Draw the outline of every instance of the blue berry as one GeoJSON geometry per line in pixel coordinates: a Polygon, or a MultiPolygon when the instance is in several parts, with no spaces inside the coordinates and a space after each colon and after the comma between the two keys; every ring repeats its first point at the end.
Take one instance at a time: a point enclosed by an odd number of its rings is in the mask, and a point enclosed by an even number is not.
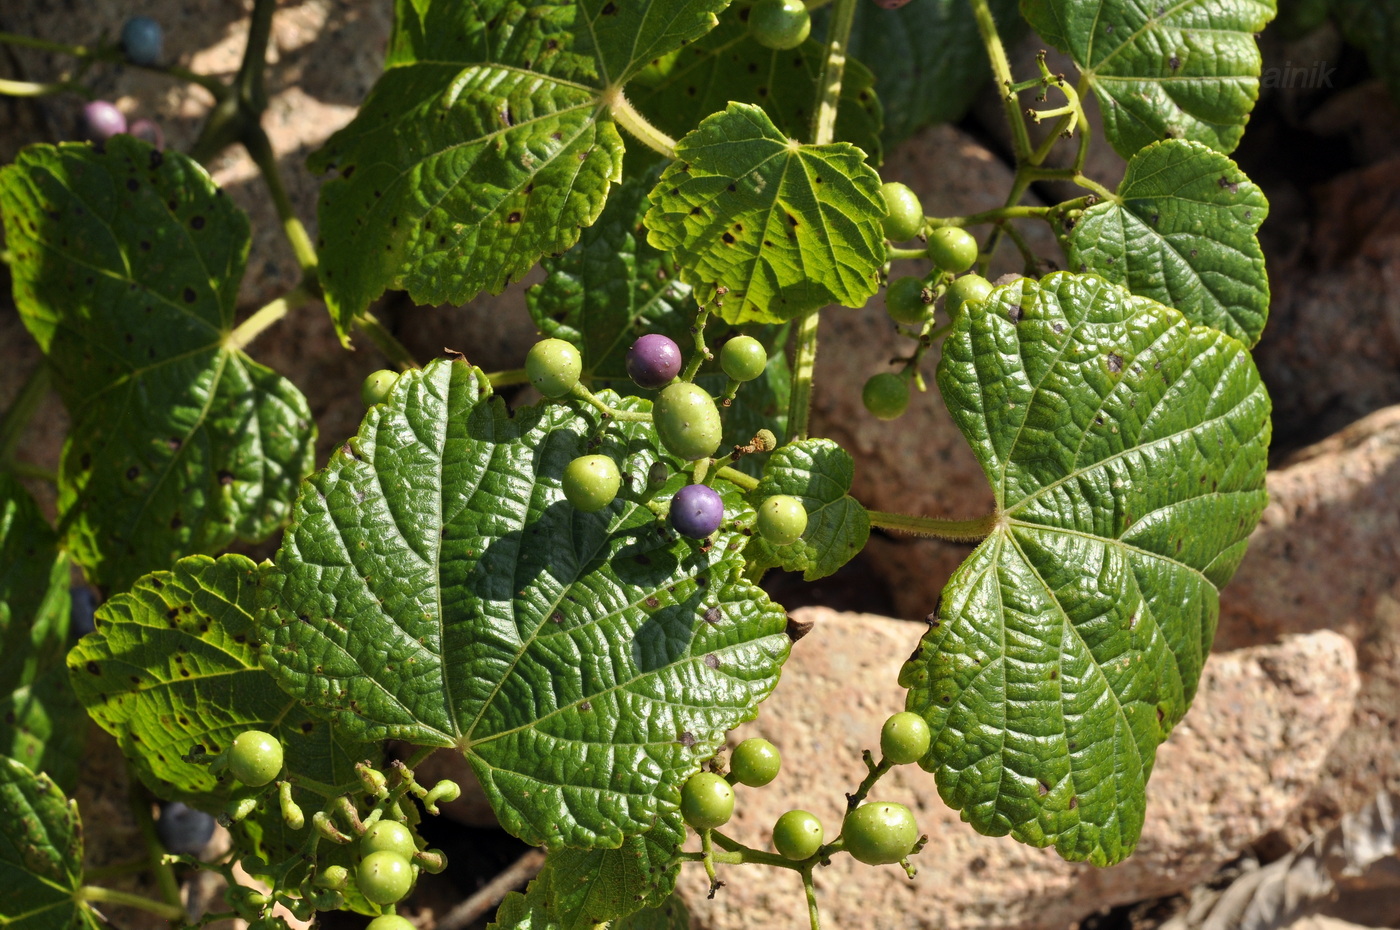
{"type": "Polygon", "coordinates": [[[214,832],[215,819],[210,815],[177,801],[162,805],[156,824],[156,832],[161,842],[169,852],[179,855],[197,855],[209,841],[214,832]]]}
{"type": "Polygon", "coordinates": [[[162,57],[163,43],[163,31],[159,23],[152,19],[144,16],[133,16],[126,21],[121,31],[121,45],[129,61],[136,65],[151,66],[157,64],[162,57]]]}
{"type": "Polygon", "coordinates": [[[625,364],[629,377],[640,387],[652,389],[659,388],[674,380],[681,370],[683,361],[679,347],[673,340],[662,334],[645,334],[637,339],[627,353],[625,364]]]}
{"type": "Polygon", "coordinates": [[[677,532],[690,538],[705,539],[718,529],[724,517],[724,506],[720,495],[708,485],[692,484],[679,489],[673,497],[670,507],[670,520],[677,532]]]}
{"type": "Polygon", "coordinates": [[[88,103],[83,107],[80,134],[84,139],[94,142],[104,142],[114,136],[127,132],[127,123],[123,114],[109,101],[95,100],[88,103]]]}
{"type": "Polygon", "coordinates": [[[94,613],[98,603],[95,593],[85,585],[76,585],[71,588],[70,633],[75,639],[95,631],[95,624],[94,613]]]}

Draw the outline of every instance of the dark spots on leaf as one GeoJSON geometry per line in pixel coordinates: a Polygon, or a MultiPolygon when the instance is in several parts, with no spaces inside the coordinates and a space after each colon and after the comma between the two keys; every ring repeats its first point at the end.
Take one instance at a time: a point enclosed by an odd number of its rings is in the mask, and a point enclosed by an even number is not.
{"type": "Polygon", "coordinates": [[[639,565],[648,566],[652,564],[652,560],[644,553],[638,553],[633,556],[633,561],[639,565]]]}
{"type": "Polygon", "coordinates": [[[519,223],[522,217],[520,211],[512,211],[507,218],[507,222],[511,224],[519,223]]]}
{"type": "Polygon", "coordinates": [[[128,178],[126,182],[126,186],[128,190],[134,192],[139,189],[139,182],[134,178],[128,178]]]}
{"type": "Polygon", "coordinates": [[[695,206],[690,210],[690,215],[698,215],[703,212],[701,206],[695,206]]]}
{"type": "Polygon", "coordinates": [[[83,470],[85,470],[91,467],[91,457],[90,453],[84,452],[80,459],[80,465],[83,470]]]}
{"type": "Polygon", "coordinates": [[[695,745],[696,741],[695,737],[688,731],[683,731],[678,734],[677,741],[684,747],[689,748],[695,745]]]}
{"type": "Polygon", "coordinates": [[[645,603],[647,607],[654,610],[660,606],[660,601],[654,596],[650,596],[645,599],[645,603]]]}
{"type": "Polygon", "coordinates": [[[1112,35],[1115,30],[1115,26],[1112,24],[1106,25],[1106,34],[1112,35]]]}
{"type": "Polygon", "coordinates": [[[1181,67],[1181,59],[1177,56],[1174,55],[1169,58],[1168,63],[1169,68],[1173,73],[1181,67]]]}
{"type": "Polygon", "coordinates": [[[766,86],[759,86],[756,90],[757,95],[762,98],[766,98],[769,94],[769,88],[766,86]]]}
{"type": "Polygon", "coordinates": [[[756,62],[750,62],[747,68],[748,73],[753,74],[758,71],[758,66],[756,62]]]}
{"type": "Polygon", "coordinates": [[[736,186],[734,183],[730,183],[727,187],[727,191],[732,193],[736,191],[736,186]]]}
{"type": "Polygon", "coordinates": [[[722,236],[722,240],[727,244],[732,244],[736,241],[734,236],[730,232],[725,232],[722,236]]]}
{"type": "Polygon", "coordinates": [[[351,177],[355,170],[355,165],[351,165],[343,169],[341,173],[342,178],[347,179],[351,177]]]}
{"type": "Polygon", "coordinates": [[[89,660],[85,666],[86,671],[95,676],[100,676],[102,673],[100,666],[93,660],[89,660]]]}
{"type": "Polygon", "coordinates": [[[704,575],[696,577],[696,582],[697,586],[701,588],[705,588],[708,584],[708,576],[702,576],[704,575]]]}
{"type": "Polygon", "coordinates": [[[1114,373],[1122,373],[1124,362],[1123,358],[1115,353],[1109,353],[1106,360],[1109,370],[1114,373]]]}
{"type": "Polygon", "coordinates": [[[234,479],[233,475],[229,472],[225,470],[220,470],[217,475],[220,485],[225,487],[229,486],[233,483],[234,479]]]}
{"type": "Polygon", "coordinates": [[[717,624],[723,619],[723,613],[720,607],[717,605],[709,608],[703,613],[703,621],[712,625],[717,624]]]}
{"type": "Polygon", "coordinates": [[[171,519],[169,524],[171,529],[180,529],[183,525],[183,521],[179,515],[174,515],[171,519]]]}
{"type": "Polygon", "coordinates": [[[201,215],[196,215],[190,219],[190,227],[197,231],[201,230],[206,226],[206,219],[201,215]]]}
{"type": "Polygon", "coordinates": [[[693,97],[697,96],[698,91],[695,85],[691,85],[687,87],[686,92],[688,96],[693,97]]]}
{"type": "Polygon", "coordinates": [[[1062,333],[1064,329],[1064,325],[1060,322],[1056,322],[1052,324],[1052,329],[1056,334],[1062,333]]]}
{"type": "Polygon", "coordinates": [[[153,246],[149,240],[141,240],[138,245],[141,251],[145,252],[149,252],[153,246]]]}
{"type": "Polygon", "coordinates": [[[1024,315],[1023,307],[1016,305],[1009,308],[1007,312],[1008,317],[1013,324],[1016,324],[1020,322],[1024,315]]]}
{"type": "Polygon", "coordinates": [[[719,660],[713,653],[705,655],[704,663],[708,668],[715,669],[719,667],[719,660]]]}
{"type": "Polygon", "coordinates": [[[197,297],[195,290],[191,287],[186,287],[183,292],[182,297],[186,303],[194,303],[197,297]]]}
{"type": "Polygon", "coordinates": [[[1049,794],[1049,786],[1041,781],[1037,781],[1037,788],[1039,796],[1043,797],[1049,794]]]}
{"type": "Polygon", "coordinates": [[[302,722],[299,728],[303,734],[310,734],[314,728],[314,723],[308,720],[302,722]]]}
{"type": "Polygon", "coordinates": [[[787,218],[791,226],[795,228],[798,227],[799,223],[796,217],[789,213],[788,212],[787,218]]]}
{"type": "Polygon", "coordinates": [[[1069,809],[1073,810],[1078,808],[1079,804],[1077,796],[1072,796],[1069,803],[1069,809]]]}
{"type": "Polygon", "coordinates": [[[600,10],[600,15],[607,16],[615,15],[618,11],[615,3],[609,2],[600,10]]]}
{"type": "Polygon", "coordinates": [[[1221,177],[1217,183],[1223,189],[1228,189],[1233,194],[1238,193],[1239,187],[1238,183],[1231,182],[1225,177],[1221,177]]]}
{"type": "Polygon", "coordinates": [[[152,170],[158,169],[163,163],[163,153],[158,150],[151,150],[149,157],[149,168],[152,170]]]}
{"type": "Polygon", "coordinates": [[[503,125],[507,127],[514,127],[513,115],[509,106],[507,105],[501,108],[499,112],[500,119],[503,125]]]}
{"type": "Polygon", "coordinates": [[[944,694],[941,698],[941,702],[945,704],[950,704],[952,700],[952,696],[944,694]]]}
{"type": "Polygon", "coordinates": [[[556,610],[550,617],[550,622],[561,625],[564,619],[562,612],[556,610]]]}

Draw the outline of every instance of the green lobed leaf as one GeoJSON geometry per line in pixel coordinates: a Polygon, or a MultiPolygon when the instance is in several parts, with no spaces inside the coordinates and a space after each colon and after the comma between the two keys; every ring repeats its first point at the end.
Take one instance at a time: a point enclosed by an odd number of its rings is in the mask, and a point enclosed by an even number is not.
{"type": "Polygon", "coordinates": [[[1236,570],[1264,506],[1271,403],[1244,346],[1215,329],[1191,326],[1179,313],[1092,276],[1055,273],[1038,282],[1025,278],[993,291],[986,301],[956,318],[938,371],[939,388],[992,483],[999,515],[995,529],[954,574],[919,649],[900,672],[909,709],[923,714],[933,730],[933,747],[920,764],[934,773],[943,799],[981,832],[1055,848],[1065,858],[1109,865],[1130,854],[1143,826],[1146,786],[1158,745],[1187,711],[1214,636],[1221,588],[1236,570]]]}
{"type": "Polygon", "coordinates": [[[0,923],[10,930],[62,930],[95,927],[90,911],[74,897],[82,882],[82,836],[76,802],[70,801],[47,775],[34,773],[27,766],[11,758],[0,756],[0,809],[6,813],[0,820],[0,923]]]}
{"type": "MultiPolygon", "coordinates": [[[[131,591],[113,597],[97,611],[98,630],[84,637],[69,653],[68,665],[74,688],[93,718],[113,736],[140,776],[155,793],[213,811],[223,807],[237,787],[225,777],[212,775],[209,766],[182,759],[197,745],[214,754],[227,749],[238,734],[251,728],[269,732],[283,743],[288,771],[329,786],[355,785],[354,762],[379,757],[379,749],[349,738],[330,723],[310,716],[259,664],[259,645],[254,619],[260,586],[271,567],[256,565],[244,556],[228,554],[216,559],[195,555],[177,562],[172,571],[155,572],[140,579],[131,591]]],[[[285,840],[275,802],[244,828],[259,848],[285,840]]]]}
{"type": "MultiPolygon", "coordinates": [[[[658,60],[639,72],[628,88],[629,99],[655,126],[678,138],[693,129],[700,121],[734,101],[761,106],[781,132],[800,141],[812,142],[812,108],[818,92],[818,82],[826,45],[811,37],[796,49],[774,50],[761,45],[750,36],[746,20],[751,4],[737,2],[724,14],[719,26],[701,39],[658,60]]],[[[847,59],[834,137],[864,150],[871,164],[878,165],[882,159],[880,99],[874,89],[875,78],[862,63],[847,59]]]]}
{"type": "Polygon", "coordinates": [[[1262,191],[1227,157],[1199,143],[1172,140],[1148,146],[1131,158],[1115,200],[1104,201],[1086,210],[1068,238],[1068,259],[1073,270],[1093,272],[1184,313],[1191,322],[1220,329],[1252,348],[1258,341],[1268,316],[1270,294],[1264,256],[1256,235],[1270,208],[1262,191]]]}
{"type": "Polygon", "coordinates": [[[675,857],[686,837],[685,826],[677,811],[658,819],[657,825],[643,834],[626,837],[618,849],[557,849],[548,856],[544,870],[548,875],[551,914],[564,930],[590,930],[598,923],[622,918],[648,907],[665,903],[674,890],[681,866],[675,857]]]}
{"type": "Polygon", "coordinates": [[[652,195],[653,204],[646,217],[651,245],[673,252],[701,304],[711,305],[720,317],[731,323],[784,321],[832,303],[858,308],[875,292],[886,255],[881,221],[884,213],[879,176],[865,163],[862,151],[846,143],[817,146],[799,144],[780,133],[763,110],[751,105],[735,103],[708,118],[677,144],[677,161],[667,168],[652,195]]]}
{"type": "Polygon", "coordinates": [[[748,553],[760,566],[803,572],[805,580],[812,581],[831,575],[863,549],[869,537],[870,523],[866,509],[849,494],[854,476],[853,458],[836,443],[827,439],[804,439],[781,446],[770,457],[758,486],[748,497],[756,506],[772,494],[786,494],[801,500],[808,514],[808,524],[801,540],[786,546],[774,547],[755,534],[750,543],[748,553]]]}
{"type": "Polygon", "coordinates": [[[1228,154],[1237,146],[1258,94],[1262,60],[1255,37],[1276,14],[1276,0],[1177,0],[1171,3],[1147,3],[1129,0],[1021,0],[1022,13],[1041,37],[1072,57],[1100,101],[1106,137],[1125,159],[1150,143],[1170,138],[1192,140],[1228,154]]]}
{"type": "MultiPolygon", "coordinates": [[[[990,77],[988,61],[970,6],[965,0],[919,0],[894,10],[862,10],[855,20],[850,41],[851,54],[874,69],[874,89],[883,107],[883,138],[886,145],[894,146],[929,124],[960,120],[990,77]]],[[[1025,29],[1017,11],[1017,0],[989,0],[1003,40],[1011,43],[1025,29]]],[[[838,138],[862,144],[856,139],[842,134],[838,123],[838,138]]]]}
{"type": "Polygon", "coordinates": [[[542,875],[530,881],[524,893],[512,891],[504,898],[487,930],[560,930],[560,925],[550,906],[550,883],[548,875],[542,875]]]}
{"type": "Polygon", "coordinates": [[[0,206],[13,259],[14,296],[23,321],[44,350],[73,423],[60,468],[60,506],[68,525],[65,544],[92,581],[110,589],[123,589],[142,574],[192,552],[217,552],[237,540],[259,541],[283,522],[298,481],[312,466],[315,426],[305,399],[291,383],[227,345],[250,239],[246,220],[196,163],[175,152],[162,153],[124,134],[100,149],[84,144],[32,145],[0,173],[0,206]]]}
{"type": "MultiPolygon", "coordinates": [[[[510,411],[489,392],[485,376],[461,362],[438,361],[398,378],[386,402],[371,409],[359,431],[305,487],[277,560],[279,591],[272,591],[264,663],[291,693],[331,714],[359,737],[456,747],[465,753],[504,827],[533,845],[616,846],[677,805],[680,782],[715,750],[727,729],[753,716],[787,654],[784,613],[742,577],[741,534],[723,527],[707,548],[674,536],[626,488],[640,489],[658,442],[649,423],[602,421],[596,411],[578,402],[510,411]],[[567,463],[586,451],[612,455],[627,478],[620,498],[597,514],[578,513],[563,497],[560,478],[567,463]]],[[[727,505],[737,524],[747,511],[737,490],[725,488],[727,505]]],[[[618,400],[625,409],[646,409],[645,401],[618,400]]],[[[666,490],[673,493],[686,479],[676,473],[666,490]]]]}
{"type": "Polygon", "coordinates": [[[673,894],[660,904],[653,907],[646,908],[613,922],[610,926],[610,930],[688,930],[691,925],[690,915],[684,901],[677,895],[673,894]]]}
{"type": "Polygon", "coordinates": [[[388,288],[405,288],[420,303],[464,303],[484,288],[496,293],[528,271],[542,255],[563,253],[598,217],[612,184],[620,181],[624,146],[604,101],[640,67],[710,30],[728,0],[684,0],[665,4],[492,0],[468,4],[443,0],[399,0],[387,68],[353,121],[335,134],[311,160],[315,170],[337,169],[340,176],[324,184],[319,205],[321,272],[329,306],[343,336],[371,301],[388,288]]]}
{"type": "Polygon", "coordinates": [[[1330,10],[1346,40],[1366,50],[1372,71],[1385,82],[1393,98],[1400,101],[1400,9],[1394,2],[1377,2],[1373,0],[1327,0],[1330,10]]]}
{"type": "Polygon", "coordinates": [[[75,788],[84,732],[84,716],[68,688],[63,662],[71,608],[68,557],[59,550],[57,537],[26,490],[11,475],[0,473],[0,753],[18,760],[36,772],[46,772],[63,791],[75,788]]]}

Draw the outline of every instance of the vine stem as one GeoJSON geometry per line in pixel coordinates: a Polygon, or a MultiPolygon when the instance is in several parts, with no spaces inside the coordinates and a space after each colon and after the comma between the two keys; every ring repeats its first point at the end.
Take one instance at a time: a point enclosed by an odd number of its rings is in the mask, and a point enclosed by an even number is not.
{"type": "Polygon", "coordinates": [[[186,915],[183,907],[175,906],[148,898],[144,896],[99,886],[85,885],[76,891],[74,897],[80,901],[105,903],[128,906],[146,911],[173,921],[183,921],[186,915]]]}
{"type": "Polygon", "coordinates": [[[163,74],[201,87],[213,95],[217,102],[230,94],[229,88],[216,78],[173,65],[142,65],[129,61],[119,49],[113,46],[92,48],[86,46],[65,44],[32,37],[4,32],[0,32],[0,44],[7,44],[67,55],[89,61],[103,61],[163,74]]]}
{"type": "Polygon", "coordinates": [[[653,418],[651,413],[622,410],[610,407],[580,382],[575,384],[571,391],[573,395],[592,406],[608,417],[621,422],[652,422],[653,418]]]}
{"type": "Polygon", "coordinates": [[[228,349],[243,350],[265,330],[288,315],[291,311],[313,299],[313,295],[301,285],[286,294],[272,301],[254,313],[232,330],[225,342],[228,349]]]}
{"type": "Polygon", "coordinates": [[[522,384],[526,384],[529,380],[527,372],[524,368],[519,368],[488,373],[486,377],[493,388],[522,384]]]}
{"type": "Polygon", "coordinates": [[[607,89],[601,94],[599,100],[607,109],[615,121],[633,136],[655,151],[672,160],[676,159],[675,140],[660,130],[631,105],[625,96],[621,86],[615,86],[607,89]]]}
{"type": "Polygon", "coordinates": [[[128,764],[128,779],[134,790],[128,792],[129,807],[147,850],[148,865],[155,877],[163,899],[170,905],[182,908],[179,886],[172,867],[162,859],[165,851],[157,835],[151,813],[151,798],[141,786],[134,769],[128,764]]]}
{"type": "Polygon", "coordinates": [[[981,38],[986,49],[996,83],[1001,94],[1004,109],[1011,129],[1014,153],[1018,164],[1024,163],[1031,154],[1031,145],[1028,131],[1021,113],[1016,93],[1012,90],[1013,80],[1010,64],[996,26],[995,20],[987,0],[970,0],[971,5],[981,38]]]}
{"type": "Polygon", "coordinates": [[[314,247],[292,204],[284,186],[268,136],[261,126],[256,123],[245,132],[244,145],[260,172],[269,191],[284,232],[292,248],[296,260],[303,273],[305,288],[318,291],[317,274],[318,261],[314,247]]]}
{"type": "Polygon", "coordinates": [[[813,310],[803,317],[797,331],[788,415],[787,432],[790,439],[803,439],[807,437],[809,427],[811,400],[818,344],[819,311],[813,310]]]}
{"type": "Polygon", "coordinates": [[[729,481],[745,490],[751,491],[756,489],[759,484],[759,480],[743,472],[728,466],[720,466],[716,472],[717,476],[729,481]]]}
{"type": "Polygon", "coordinates": [[[354,327],[366,335],[387,358],[401,370],[408,370],[421,367],[410,351],[373,315],[367,312],[354,318],[354,327]]]}
{"type": "Polygon", "coordinates": [[[89,99],[93,96],[91,91],[83,85],[65,81],[41,83],[0,78],[0,95],[20,97],[35,97],[67,92],[76,93],[89,99]]]}
{"type": "Polygon", "coordinates": [[[981,518],[970,520],[946,520],[873,510],[867,510],[871,526],[917,535],[934,537],[952,541],[979,542],[989,536],[1001,522],[1001,515],[995,513],[981,518]]]}
{"type": "Polygon", "coordinates": [[[816,900],[812,866],[809,865],[801,871],[805,896],[807,902],[809,919],[811,930],[820,930],[820,918],[818,905],[816,900]]]}

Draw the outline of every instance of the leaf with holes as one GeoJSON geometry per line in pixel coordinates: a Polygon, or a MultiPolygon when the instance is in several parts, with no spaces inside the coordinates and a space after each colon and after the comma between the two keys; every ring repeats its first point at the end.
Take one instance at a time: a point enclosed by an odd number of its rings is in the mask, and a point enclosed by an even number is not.
{"type": "Polygon", "coordinates": [[[98,925],[89,909],[76,898],[83,876],[83,842],[76,802],[70,801],[47,775],[37,774],[15,760],[0,755],[0,809],[6,813],[0,820],[0,922],[9,930],[94,930],[98,925]]]}
{"type": "Polygon", "coordinates": [[[59,550],[57,537],[31,497],[15,478],[0,472],[0,755],[11,756],[37,772],[46,772],[63,791],[76,789],[78,761],[82,751],[83,715],[67,684],[64,658],[71,606],[68,557],[59,550]]]}
{"type": "Polygon", "coordinates": [[[1221,329],[1251,347],[1257,343],[1268,316],[1270,294],[1264,256],[1256,234],[1269,209],[1266,197],[1229,158],[1197,143],[1174,140],[1149,146],[1131,158],[1116,197],[1087,209],[1067,239],[1070,267],[1099,274],[1138,294],[1175,308],[1194,323],[1221,329]]]}
{"type": "Polygon", "coordinates": [[[801,539],[787,546],[775,547],[755,534],[749,543],[749,555],[761,567],[781,567],[787,571],[801,571],[808,582],[831,575],[863,549],[869,537],[870,523],[866,509],[849,494],[854,475],[854,463],[850,455],[833,441],[825,439],[805,439],[784,445],[774,452],[766,466],[758,487],[748,495],[755,506],[773,494],[790,495],[801,500],[808,515],[808,525],[801,539]]]}
{"type": "Polygon", "coordinates": [[[1276,14],[1276,0],[1183,0],[1152,2],[1129,0],[1022,0],[1022,12],[1043,39],[1071,56],[1100,101],[1106,136],[1117,152],[1126,159],[1150,143],[1170,138],[1190,139],[1227,154],[1237,146],[1258,95],[1262,58],[1255,37],[1276,14]]]}
{"type": "MultiPolygon", "coordinates": [[[[694,128],[701,120],[734,101],[761,106],[781,132],[801,141],[811,142],[812,111],[826,45],[810,38],[793,50],[770,50],[753,39],[746,22],[750,6],[737,4],[726,11],[718,27],[699,40],[659,60],[640,72],[628,87],[629,99],[646,117],[664,131],[679,137],[694,128]]],[[[873,88],[874,78],[862,63],[848,58],[843,79],[834,138],[861,147],[872,164],[879,164],[882,158],[880,101],[873,88]]]]}
{"type": "Polygon", "coordinates": [[[784,321],[832,303],[858,308],[875,293],[886,254],[881,222],[884,215],[879,176],[865,163],[862,151],[846,143],[817,146],[799,144],[780,133],[764,111],[755,106],[736,103],[706,119],[677,144],[677,159],[661,176],[645,219],[653,246],[673,252],[698,299],[730,323],[784,321]]]}
{"type": "Polygon", "coordinates": [[[86,144],[32,145],[0,173],[0,207],[13,260],[14,294],[21,317],[45,353],[73,423],[60,468],[59,506],[67,521],[66,546],[91,580],[109,589],[124,589],[142,574],[192,552],[217,552],[236,540],[261,541],[281,526],[300,480],[313,464],[315,426],[305,399],[292,384],[229,345],[236,297],[250,245],[247,220],[193,160],[120,135],[98,150],[86,144]]]}
{"type": "Polygon", "coordinates": [[[1245,347],[1217,330],[1191,326],[1179,313],[1096,277],[1058,273],[997,288],[975,311],[959,314],[944,345],[937,381],[956,423],[970,441],[994,490],[999,524],[950,579],[930,629],[900,675],[909,708],[928,719],[934,743],[921,765],[935,773],[942,798],[981,832],[1054,848],[1065,858],[1107,865],[1126,858],[1139,839],[1156,748],[1188,710],[1216,628],[1220,590],[1237,568],[1264,506],[1271,404],[1245,347]]]}
{"type": "MultiPolygon", "coordinates": [[[[254,615],[260,587],[269,569],[236,554],[215,559],[196,555],[177,562],[172,571],[151,573],[98,609],[98,631],[83,638],[69,655],[68,666],[75,690],[97,723],[113,736],[142,779],[158,795],[216,811],[229,800],[234,784],[211,774],[209,766],[183,760],[196,745],[213,754],[226,750],[238,734],[251,728],[267,731],[283,743],[288,771],[328,786],[355,785],[354,762],[378,757],[379,749],[346,737],[329,723],[312,717],[260,667],[254,615]]],[[[253,839],[255,850],[283,840],[280,812],[273,804],[239,830],[253,839]]]]}
{"type": "MultiPolygon", "coordinates": [[[[743,577],[741,522],[751,513],[733,487],[723,489],[731,519],[705,547],[674,535],[638,498],[658,443],[650,423],[608,421],[579,401],[514,410],[489,396],[485,376],[462,362],[439,361],[400,376],[385,403],[370,409],[359,432],[306,484],[276,561],[279,590],[270,590],[264,661],[285,688],[365,739],[399,738],[421,745],[454,746],[465,754],[504,827],[531,844],[615,847],[677,807],[680,783],[717,749],[726,730],[754,716],[787,654],[784,613],[743,577]],[[621,496],[601,511],[582,514],[566,501],[561,488],[564,467],[584,451],[611,456],[626,477],[621,496]]],[[[646,411],[646,401],[607,396],[624,409],[646,411]]],[[[687,480],[675,472],[660,501],[687,480]]]]}
{"type": "Polygon", "coordinates": [[[690,0],[661,4],[617,3],[595,0],[563,5],[547,0],[490,0],[469,4],[446,0],[399,0],[387,67],[352,123],[334,134],[311,161],[315,170],[335,169],[340,176],[323,185],[319,206],[321,274],[331,309],[343,336],[370,302],[388,288],[403,288],[422,303],[464,303],[484,288],[496,293],[528,271],[542,255],[563,253],[599,215],[611,184],[620,181],[623,143],[604,103],[636,69],[709,31],[727,0],[690,0]]]}

